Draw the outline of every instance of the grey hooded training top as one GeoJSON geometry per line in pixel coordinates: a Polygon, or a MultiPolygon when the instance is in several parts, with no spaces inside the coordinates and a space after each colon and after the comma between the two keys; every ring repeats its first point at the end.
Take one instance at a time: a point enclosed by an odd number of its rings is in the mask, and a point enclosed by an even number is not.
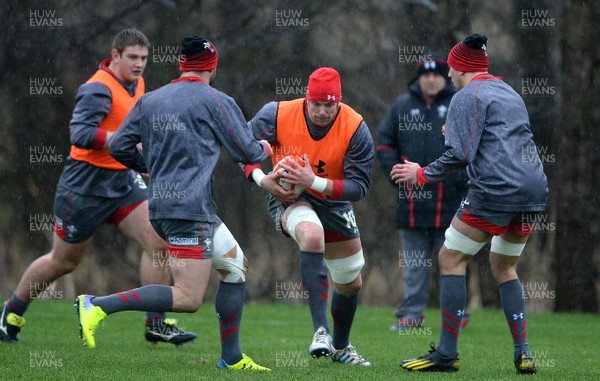
{"type": "Polygon", "coordinates": [[[264,145],[254,139],[241,111],[233,99],[197,77],[183,77],[141,97],[116,132],[109,145],[110,154],[118,161],[132,169],[149,174],[149,220],[164,219],[179,219],[206,222],[215,222],[216,205],[213,199],[213,173],[223,145],[234,161],[249,164],[255,163],[267,158],[271,153],[264,145]],[[135,147],[141,141],[143,152],[135,147]]]}
{"type": "Polygon", "coordinates": [[[469,183],[468,201],[473,205],[490,210],[512,212],[539,212],[545,209],[548,190],[546,177],[529,126],[529,118],[524,102],[517,92],[499,78],[487,74],[477,76],[466,86],[455,94],[451,101],[447,114],[445,139],[446,151],[440,158],[426,166],[423,173],[428,183],[438,181],[466,166],[469,183]]]}

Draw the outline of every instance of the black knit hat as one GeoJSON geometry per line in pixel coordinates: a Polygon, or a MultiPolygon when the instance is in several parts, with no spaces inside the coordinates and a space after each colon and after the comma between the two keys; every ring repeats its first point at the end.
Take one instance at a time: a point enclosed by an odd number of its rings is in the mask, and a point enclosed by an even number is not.
{"type": "Polygon", "coordinates": [[[182,39],[179,58],[180,68],[181,71],[209,71],[216,68],[218,61],[218,52],[214,44],[202,37],[195,35],[191,36],[187,36],[182,39]]]}
{"type": "Polygon", "coordinates": [[[447,80],[449,79],[448,75],[449,67],[444,58],[440,55],[436,53],[432,53],[427,55],[427,56],[418,62],[416,67],[417,71],[414,80],[418,79],[421,75],[430,72],[435,72],[443,76],[447,80]]]}

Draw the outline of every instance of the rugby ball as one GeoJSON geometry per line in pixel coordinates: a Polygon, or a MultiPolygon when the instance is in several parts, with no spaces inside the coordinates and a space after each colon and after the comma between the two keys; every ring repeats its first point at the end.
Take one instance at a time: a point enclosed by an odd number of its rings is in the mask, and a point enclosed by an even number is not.
{"type": "MultiPolygon", "coordinates": [[[[299,185],[292,184],[281,181],[281,177],[277,181],[280,186],[286,190],[293,190],[295,194],[299,194],[303,192],[305,188],[299,185]]],[[[286,162],[286,158],[284,158],[277,163],[273,169],[273,173],[280,173],[284,174],[289,172],[279,165],[286,162]]]]}

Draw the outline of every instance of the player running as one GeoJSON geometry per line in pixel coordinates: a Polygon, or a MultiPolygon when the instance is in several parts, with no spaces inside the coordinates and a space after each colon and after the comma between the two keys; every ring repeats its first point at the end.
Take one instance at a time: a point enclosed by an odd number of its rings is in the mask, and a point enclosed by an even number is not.
{"type": "Polygon", "coordinates": [[[308,350],[313,357],[329,356],[337,362],[367,366],[371,363],[364,359],[348,341],[358,302],[358,294],[362,285],[361,270],[365,262],[360,237],[351,202],[364,198],[370,186],[370,174],[374,156],[374,144],[369,130],[361,115],[342,102],[341,82],[338,72],[331,68],[320,68],[310,75],[306,98],[283,102],[272,102],[265,105],[249,123],[256,139],[265,139],[274,146],[273,167],[280,161],[287,172],[280,180],[306,188],[298,197],[293,190],[286,191],[276,182],[280,174],[265,175],[259,166],[245,166],[246,173],[262,188],[269,192],[269,210],[278,228],[295,240],[300,250],[301,278],[309,297],[308,301],[313,323],[313,340],[308,350]],[[327,269],[335,285],[331,306],[334,328],[331,338],[326,312],[329,287],[327,269]],[[297,153],[294,158],[281,161],[290,152],[297,153]]]}
{"type": "MultiPolygon", "coordinates": [[[[170,277],[168,269],[154,266],[151,258],[164,255],[166,244],[151,227],[148,217],[147,188],[140,175],[122,165],[110,157],[107,147],[109,139],[119,126],[131,108],[144,92],[144,80],[142,75],[146,65],[150,43],[143,33],[135,29],[125,29],[118,33],[114,39],[110,58],[103,61],[95,74],[78,89],[75,107],[70,126],[71,150],[57,186],[54,204],[55,221],[52,250],[32,263],[25,272],[11,298],[3,304],[0,314],[0,341],[12,343],[19,341],[19,332],[26,322],[23,316],[34,298],[58,278],[73,271],[81,261],[95,231],[104,223],[116,224],[125,235],[134,240],[145,250],[141,264],[141,284],[160,283],[169,285],[170,277]]],[[[164,312],[147,312],[145,338],[152,343],[163,342],[182,344],[196,338],[196,334],[180,330],[173,319],[167,319],[164,312]]]]}
{"type": "Polygon", "coordinates": [[[197,36],[189,36],[182,39],[180,59],[181,76],[169,84],[141,97],[123,123],[110,145],[110,152],[118,161],[131,168],[149,174],[149,218],[155,230],[166,240],[174,286],[150,285],[102,297],[80,295],[76,302],[82,338],[90,349],[95,347],[95,335],[99,322],[112,313],[128,310],[141,310],[191,312],[198,310],[207,288],[212,265],[221,275],[215,303],[220,330],[221,354],[217,367],[222,369],[264,371],[269,369],[258,364],[242,352],[239,339],[245,286],[246,263],[242,250],[228,229],[216,215],[216,206],[213,200],[213,173],[223,145],[236,162],[253,163],[269,157],[272,149],[268,143],[254,140],[241,111],[232,98],[210,86],[216,75],[218,58],[217,48],[209,41],[197,36]],[[137,146],[142,142],[143,152],[137,146]]]}

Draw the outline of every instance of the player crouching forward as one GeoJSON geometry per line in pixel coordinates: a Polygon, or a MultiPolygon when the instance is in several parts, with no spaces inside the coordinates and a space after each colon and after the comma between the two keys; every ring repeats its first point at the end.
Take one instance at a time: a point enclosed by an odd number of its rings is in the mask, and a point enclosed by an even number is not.
{"type": "MultiPolygon", "coordinates": [[[[245,172],[262,188],[268,192],[269,210],[277,226],[296,241],[300,250],[301,276],[304,287],[308,294],[308,302],[313,322],[313,342],[308,349],[313,357],[330,356],[336,362],[369,366],[370,362],[364,359],[348,341],[357,306],[362,281],[360,272],[365,262],[362,248],[351,202],[364,198],[370,186],[369,178],[374,156],[374,147],[370,132],[362,117],[347,105],[342,103],[341,82],[337,71],[330,68],[320,68],[310,75],[306,98],[283,102],[273,102],[266,104],[249,123],[255,137],[268,140],[275,152],[298,152],[300,164],[291,159],[280,163],[288,173],[273,173],[265,176],[259,166],[245,166],[245,172]],[[335,286],[331,307],[334,326],[332,339],[327,321],[328,269],[335,286]],[[286,191],[276,180],[304,187],[305,191],[298,195],[292,190],[286,191]]],[[[274,167],[282,158],[274,154],[272,158],[274,167]]]]}
{"type": "Polygon", "coordinates": [[[270,370],[257,364],[242,352],[239,340],[245,285],[245,265],[242,250],[227,228],[216,215],[216,205],[213,199],[213,173],[223,145],[236,162],[255,163],[268,158],[271,153],[270,144],[253,139],[242,112],[231,97],[210,86],[216,75],[218,54],[215,46],[209,41],[195,35],[182,39],[180,62],[181,77],[140,98],[115,135],[109,147],[112,156],[126,166],[149,174],[149,189],[178,189],[172,194],[152,190],[149,199],[149,218],[154,229],[167,243],[174,286],[151,285],[102,297],[79,296],[76,303],[82,337],[90,348],[95,347],[95,333],[99,322],[113,312],[132,310],[195,312],[199,308],[207,288],[212,264],[221,274],[222,280],[218,287],[215,304],[220,329],[221,357],[216,366],[221,369],[244,370],[270,370]],[[182,129],[149,128],[155,119],[165,116],[177,118],[182,129]],[[140,142],[144,152],[136,148],[140,142]]]}

